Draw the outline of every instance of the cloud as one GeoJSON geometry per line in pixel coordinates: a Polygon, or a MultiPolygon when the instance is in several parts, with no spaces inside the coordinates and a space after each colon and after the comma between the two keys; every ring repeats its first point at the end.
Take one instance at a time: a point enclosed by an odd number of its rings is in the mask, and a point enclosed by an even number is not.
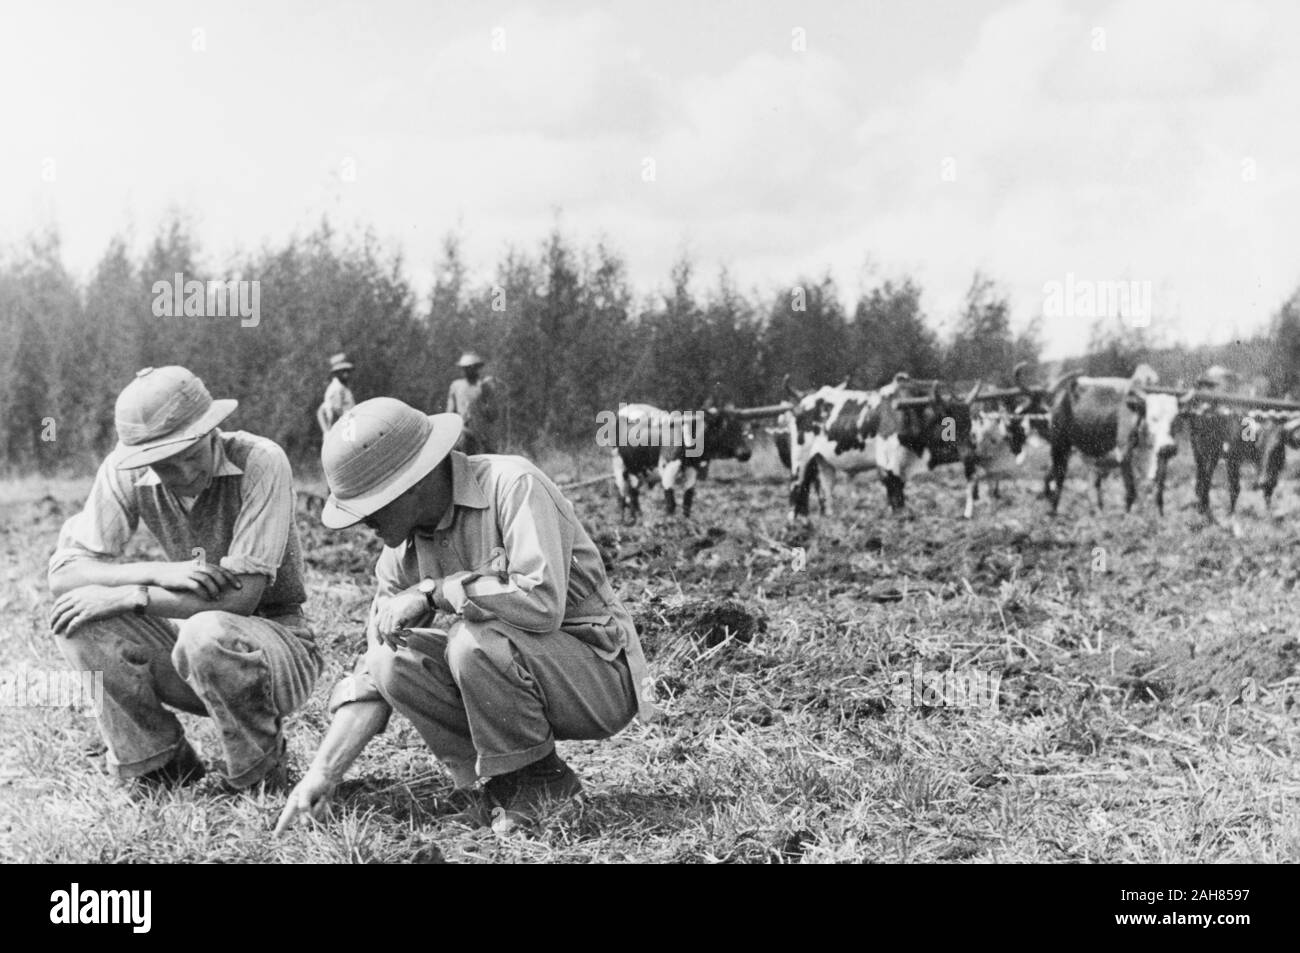
{"type": "Polygon", "coordinates": [[[428,105],[420,117],[453,137],[484,135],[534,136],[555,140],[586,140],[609,135],[654,133],[664,121],[666,82],[643,64],[640,53],[620,31],[617,21],[603,10],[591,10],[570,16],[544,16],[522,9],[501,18],[490,29],[460,35],[436,52],[424,78],[428,105]]]}
{"type": "MultiPolygon", "coordinates": [[[[864,118],[856,133],[862,150],[853,179],[873,184],[860,197],[878,212],[874,220],[827,254],[842,268],[860,256],[864,244],[883,260],[919,261],[931,310],[949,313],[957,307],[974,268],[983,267],[1008,288],[1022,320],[1039,312],[1043,283],[1070,273],[1099,280],[1145,279],[1164,290],[1164,331],[1172,338],[1200,340],[1259,323],[1289,292],[1298,275],[1267,247],[1297,212],[1296,137],[1279,119],[1300,109],[1300,73],[1264,36],[1280,29],[1254,6],[1172,5],[1164,2],[1124,3],[1087,18],[1061,3],[1010,5],[987,20],[968,54],[952,72],[885,110],[864,118]],[[956,178],[942,178],[943,157],[952,158],[956,178]]],[[[1048,325],[1054,353],[1077,351],[1086,344],[1087,322],[1048,325]]]]}

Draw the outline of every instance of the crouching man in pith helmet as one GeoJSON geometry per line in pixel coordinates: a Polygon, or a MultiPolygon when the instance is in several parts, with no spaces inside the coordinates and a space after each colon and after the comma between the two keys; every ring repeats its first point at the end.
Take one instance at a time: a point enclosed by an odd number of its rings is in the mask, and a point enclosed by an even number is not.
{"type": "Polygon", "coordinates": [[[533,816],[544,801],[571,798],[582,789],[577,777],[555,752],[556,739],[602,739],[612,736],[639,714],[644,721],[653,715],[645,660],[633,622],[606,579],[601,556],[568,501],[539,469],[520,456],[466,455],[452,449],[463,429],[458,414],[426,415],[393,398],[376,398],[361,403],[330,430],[322,449],[322,465],[331,493],[321,515],[326,526],[339,529],[362,521],[386,544],[375,569],[378,584],[367,627],[367,650],[354,671],[336,686],[328,703],[334,719],[309,770],[291,794],[276,830],[284,830],[300,812],[319,817],[332,789],[370,739],[385,728],[392,708],[409,719],[461,790],[485,778],[484,794],[498,826],[510,827],[533,816]],[[454,618],[446,630],[428,628],[436,612],[454,618]]]}
{"type": "Polygon", "coordinates": [[[120,394],[114,411],[119,444],[101,466],[83,510],[65,523],[49,568],[49,584],[55,599],[51,620],[59,650],[76,670],[102,671],[104,696],[99,722],[112,769],[121,779],[168,787],[196,780],[206,772],[170,707],[215,718],[222,737],[226,788],[285,787],[283,718],[306,702],[322,669],[322,660],[302,608],[305,598],[300,547],[295,527],[291,467],[283,450],[270,440],[244,432],[222,432],[217,425],[238,406],[235,400],[213,400],[200,379],[182,366],[143,369],[120,394]],[[161,545],[167,561],[122,561],[123,550],[142,521],[161,545]]]}

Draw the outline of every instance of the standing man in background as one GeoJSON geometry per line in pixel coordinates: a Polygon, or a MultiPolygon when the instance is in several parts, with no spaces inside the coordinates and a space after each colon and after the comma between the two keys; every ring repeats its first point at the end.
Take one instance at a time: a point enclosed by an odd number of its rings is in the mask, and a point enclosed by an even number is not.
{"type": "Polygon", "coordinates": [[[355,400],[349,386],[350,374],[354,366],[347,358],[346,353],[339,352],[331,357],[331,379],[326,389],[323,402],[317,409],[317,421],[323,435],[329,431],[335,421],[355,406],[355,400]]]}
{"type": "Polygon", "coordinates": [[[497,381],[492,377],[481,377],[484,360],[473,351],[463,353],[456,365],[463,370],[464,377],[453,380],[449,388],[446,412],[458,414],[464,421],[465,433],[456,449],[469,453],[495,453],[499,442],[497,431],[497,381]]]}

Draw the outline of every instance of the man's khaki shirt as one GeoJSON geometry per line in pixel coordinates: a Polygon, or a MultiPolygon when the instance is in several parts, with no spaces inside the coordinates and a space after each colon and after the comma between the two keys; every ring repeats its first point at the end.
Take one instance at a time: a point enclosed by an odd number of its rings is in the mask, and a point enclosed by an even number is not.
{"type": "MultiPolygon", "coordinates": [[[[432,533],[417,532],[400,546],[384,548],[375,570],[378,586],[368,628],[368,641],[376,640],[373,623],[382,601],[418,584],[423,578],[443,579],[443,593],[458,615],[470,622],[500,621],[540,637],[561,629],[589,645],[600,657],[612,661],[625,652],[638,700],[638,715],[644,722],[654,717],[652,682],[632,618],[608,584],[601,555],[577,517],[572,505],[546,475],[524,457],[497,455],[467,455],[451,452],[453,502],[432,533]]],[[[381,697],[361,665],[334,693],[330,709],[350,701],[381,697]]]]}

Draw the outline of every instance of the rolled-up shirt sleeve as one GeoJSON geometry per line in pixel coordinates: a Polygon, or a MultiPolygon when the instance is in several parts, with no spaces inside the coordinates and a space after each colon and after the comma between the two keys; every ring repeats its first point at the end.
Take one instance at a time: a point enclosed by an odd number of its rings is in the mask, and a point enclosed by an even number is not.
{"type": "Polygon", "coordinates": [[[236,573],[267,576],[268,585],[274,583],[287,546],[293,513],[292,471],[287,457],[281,447],[265,442],[256,447],[245,460],[240,511],[236,518],[229,547],[225,556],[220,559],[221,567],[236,573]]]}
{"type": "Polygon", "coordinates": [[[48,570],[52,574],[76,559],[112,559],[121,555],[139,523],[139,514],[130,491],[134,471],[118,471],[111,456],[100,467],[89,495],[81,511],[67,520],[60,533],[56,549],[50,560],[48,570]]]}
{"type": "Polygon", "coordinates": [[[525,632],[546,633],[558,630],[564,621],[567,583],[565,555],[560,514],[549,494],[529,474],[523,474],[507,487],[500,496],[498,520],[502,529],[505,582],[498,577],[489,565],[473,572],[450,575],[444,581],[442,593],[454,610],[470,621],[479,622],[497,618],[525,632]]]}

